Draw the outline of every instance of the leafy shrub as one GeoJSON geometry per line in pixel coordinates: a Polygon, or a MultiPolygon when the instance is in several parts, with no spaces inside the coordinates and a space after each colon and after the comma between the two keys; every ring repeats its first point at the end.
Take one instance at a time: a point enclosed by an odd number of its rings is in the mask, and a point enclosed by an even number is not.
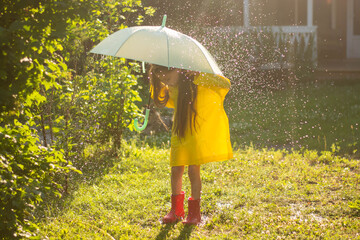
{"type": "Polygon", "coordinates": [[[74,169],[66,162],[61,151],[43,147],[39,145],[39,139],[35,134],[36,132],[27,125],[21,123],[16,119],[12,125],[8,124],[0,128],[0,223],[0,235],[6,238],[11,238],[20,239],[29,236],[37,227],[33,222],[33,217],[32,213],[36,206],[43,200],[46,195],[55,195],[60,196],[61,185],[54,181],[55,174],[67,172],[74,169]]]}
{"type": "Polygon", "coordinates": [[[139,115],[139,110],[135,102],[142,101],[137,90],[137,77],[133,72],[138,68],[138,64],[131,64],[125,65],[124,59],[115,58],[110,61],[100,60],[95,63],[101,69],[100,73],[94,72],[90,72],[84,76],[77,76],[71,81],[67,81],[63,83],[63,89],[56,93],[59,102],[53,105],[56,111],[54,126],[57,131],[54,134],[57,141],[57,145],[64,149],[66,153],[81,156],[86,145],[98,143],[104,144],[112,141],[113,145],[113,150],[119,149],[124,129],[128,129],[133,130],[132,119],[139,115]]]}
{"type": "MultiPolygon", "coordinates": [[[[69,160],[75,161],[82,158],[84,146],[98,140],[114,142],[115,147],[119,146],[123,128],[128,127],[137,108],[134,102],[140,99],[134,87],[137,77],[133,75],[134,69],[130,64],[120,70],[115,67],[99,66],[98,61],[105,65],[103,59],[98,60],[86,55],[94,44],[100,41],[111,33],[124,27],[132,22],[139,24],[144,20],[142,14],[151,15],[154,10],[150,7],[143,7],[141,1],[136,0],[110,1],[95,1],[49,0],[47,1],[6,1],[0,7],[0,44],[2,51],[0,55],[0,77],[1,81],[0,96],[0,238],[25,238],[33,235],[37,227],[33,222],[33,211],[46,195],[59,195],[60,184],[55,177],[68,179],[70,170],[69,160]],[[101,68],[97,75],[91,75],[94,71],[94,66],[101,68]],[[58,150],[51,149],[50,145],[58,150]]],[[[64,187],[65,192],[68,186],[66,181],[64,187]]]]}

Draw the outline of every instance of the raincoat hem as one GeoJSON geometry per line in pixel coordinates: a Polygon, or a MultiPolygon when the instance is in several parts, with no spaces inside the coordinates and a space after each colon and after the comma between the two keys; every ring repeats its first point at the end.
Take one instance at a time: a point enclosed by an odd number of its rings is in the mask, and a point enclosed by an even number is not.
{"type": "Polygon", "coordinates": [[[207,163],[216,162],[224,161],[233,159],[233,153],[228,153],[230,154],[226,154],[213,157],[208,157],[200,159],[195,161],[191,161],[188,163],[172,163],[170,160],[170,167],[177,166],[181,166],[198,165],[202,165],[207,163]]]}

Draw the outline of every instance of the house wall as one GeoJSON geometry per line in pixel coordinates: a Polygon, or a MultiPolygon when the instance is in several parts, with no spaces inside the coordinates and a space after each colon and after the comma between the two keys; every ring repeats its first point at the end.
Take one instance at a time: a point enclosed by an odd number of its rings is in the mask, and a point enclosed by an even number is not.
{"type": "Polygon", "coordinates": [[[302,25],[306,25],[307,13],[307,0],[252,0],[250,8],[250,19],[251,25],[260,26],[281,26],[302,25]]]}

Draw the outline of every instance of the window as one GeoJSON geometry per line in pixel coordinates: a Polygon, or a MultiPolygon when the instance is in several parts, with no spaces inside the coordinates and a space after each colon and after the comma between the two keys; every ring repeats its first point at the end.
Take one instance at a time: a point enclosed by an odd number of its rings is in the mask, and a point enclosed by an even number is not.
{"type": "Polygon", "coordinates": [[[360,35],[360,0],[354,0],[354,6],[353,10],[354,12],[354,16],[353,29],[354,35],[360,35]]]}

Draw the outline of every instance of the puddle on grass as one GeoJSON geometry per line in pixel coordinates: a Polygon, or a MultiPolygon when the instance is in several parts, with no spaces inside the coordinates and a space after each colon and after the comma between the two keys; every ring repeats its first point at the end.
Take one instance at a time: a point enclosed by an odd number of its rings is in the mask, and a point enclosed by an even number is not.
{"type": "Polygon", "coordinates": [[[216,204],[217,208],[222,209],[228,209],[233,208],[233,204],[231,200],[230,202],[223,203],[221,202],[217,202],[216,204]]]}
{"type": "Polygon", "coordinates": [[[321,223],[325,221],[327,221],[327,219],[318,215],[314,214],[315,213],[306,214],[302,213],[306,210],[306,207],[302,204],[290,204],[290,211],[291,211],[293,215],[290,216],[290,219],[295,220],[300,219],[298,220],[306,222],[309,221],[315,221],[321,223]]]}

